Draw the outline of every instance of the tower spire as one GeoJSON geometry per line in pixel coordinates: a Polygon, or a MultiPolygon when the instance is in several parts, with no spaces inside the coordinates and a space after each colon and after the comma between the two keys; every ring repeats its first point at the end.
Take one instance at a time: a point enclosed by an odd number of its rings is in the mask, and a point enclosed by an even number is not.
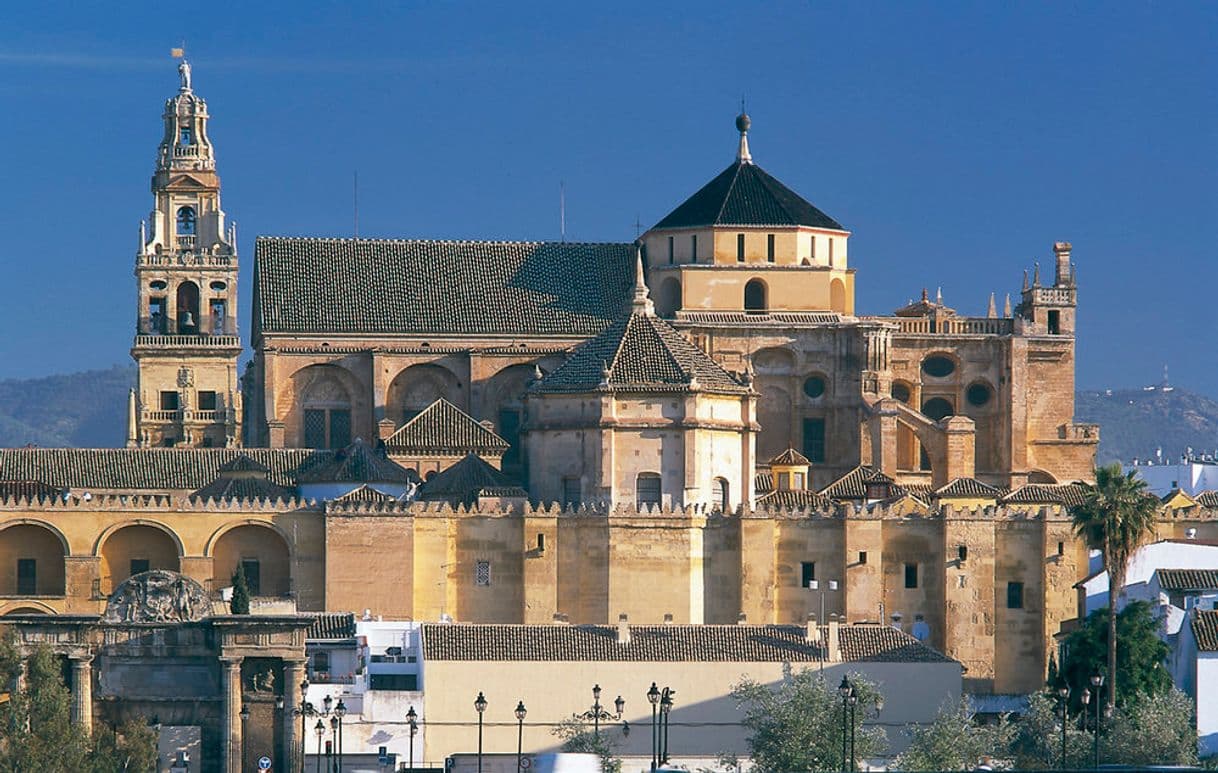
{"type": "Polygon", "coordinates": [[[636,268],[631,309],[632,314],[636,314],[644,316],[655,316],[654,304],[650,298],[649,291],[645,283],[643,262],[640,249],[636,248],[636,268]]]}
{"type": "Polygon", "coordinates": [[[991,292],[988,303],[987,316],[989,318],[997,318],[995,293],[991,292]]]}
{"type": "Polygon", "coordinates": [[[743,99],[742,101],[741,113],[737,117],[735,123],[740,135],[737,157],[737,162],[751,164],[752,159],[749,147],[747,134],[751,125],[751,119],[744,110],[743,99]]]}

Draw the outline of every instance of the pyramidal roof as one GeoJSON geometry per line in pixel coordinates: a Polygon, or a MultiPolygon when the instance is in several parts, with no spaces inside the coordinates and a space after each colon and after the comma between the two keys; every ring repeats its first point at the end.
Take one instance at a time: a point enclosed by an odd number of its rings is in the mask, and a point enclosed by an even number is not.
{"type": "Polygon", "coordinates": [[[845,231],[843,226],[755,164],[748,149],[747,134],[751,122],[746,114],[737,117],[737,126],[741,134],[741,145],[736,161],[656,224],[654,229],[677,229],[718,226],[764,227],[769,226],[802,226],[845,231]]]}
{"type": "Polygon", "coordinates": [[[508,442],[446,399],[439,398],[392,434],[385,442],[390,453],[403,454],[450,454],[463,456],[469,452],[484,455],[501,455],[509,449],[508,442]]]}
{"type": "Polygon", "coordinates": [[[637,262],[635,290],[630,314],[614,323],[597,336],[577,348],[567,361],[534,385],[533,390],[541,392],[572,392],[605,390],[642,391],[700,391],[735,393],[747,393],[749,389],[668,323],[655,316],[642,276],[642,265],[640,257],[637,262]]]}

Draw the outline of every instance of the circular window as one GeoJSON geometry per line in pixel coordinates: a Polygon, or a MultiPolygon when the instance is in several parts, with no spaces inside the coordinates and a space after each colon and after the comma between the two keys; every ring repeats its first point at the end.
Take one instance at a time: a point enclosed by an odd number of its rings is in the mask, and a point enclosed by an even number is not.
{"type": "Polygon", "coordinates": [[[938,421],[954,414],[954,409],[949,401],[940,397],[934,397],[929,399],[923,404],[922,413],[933,420],[938,421]]]}
{"type": "Polygon", "coordinates": [[[154,290],[165,290],[167,287],[167,283],[162,280],[155,280],[150,283],[150,288],[154,290]]]}
{"type": "Polygon", "coordinates": [[[911,397],[911,392],[908,385],[901,383],[893,383],[891,389],[890,393],[892,397],[904,403],[908,403],[911,397]]]}
{"type": "Polygon", "coordinates": [[[210,288],[214,291],[224,291],[227,287],[226,283],[221,281],[214,281],[210,284],[210,288]]]}
{"type": "Polygon", "coordinates": [[[804,392],[808,397],[813,399],[821,397],[825,393],[826,387],[826,383],[823,377],[817,376],[811,376],[805,380],[803,387],[804,392]]]}
{"type": "Polygon", "coordinates": [[[943,356],[932,356],[925,359],[922,364],[922,370],[928,376],[940,378],[951,375],[955,369],[955,363],[947,357],[943,356]]]}
{"type": "Polygon", "coordinates": [[[990,400],[992,396],[992,391],[988,385],[981,383],[975,383],[968,387],[966,394],[966,398],[971,405],[979,407],[986,405],[990,400]]]}

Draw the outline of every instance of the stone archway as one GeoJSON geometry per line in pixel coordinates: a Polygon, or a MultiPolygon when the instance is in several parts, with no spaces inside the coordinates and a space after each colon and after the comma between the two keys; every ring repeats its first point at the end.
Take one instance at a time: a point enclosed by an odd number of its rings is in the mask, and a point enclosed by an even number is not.
{"type": "Polygon", "coordinates": [[[291,556],[288,543],[278,531],[268,524],[247,522],[226,529],[214,537],[209,551],[213,559],[213,586],[217,588],[228,586],[239,565],[243,566],[252,596],[286,596],[291,590],[291,556]]]}
{"type": "Polygon", "coordinates": [[[66,540],[49,525],[33,521],[10,524],[0,531],[0,596],[64,596],[66,592],[65,577],[65,561],[68,551],[66,540]]]}
{"type": "Polygon", "coordinates": [[[152,570],[180,571],[181,542],[165,527],[148,523],[132,523],[118,528],[103,536],[100,546],[102,591],[108,593],[133,575],[152,570]]]}

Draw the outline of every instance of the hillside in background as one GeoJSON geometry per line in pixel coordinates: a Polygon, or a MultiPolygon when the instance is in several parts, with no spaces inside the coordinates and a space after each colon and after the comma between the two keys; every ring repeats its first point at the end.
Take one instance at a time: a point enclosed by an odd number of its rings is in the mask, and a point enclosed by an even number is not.
{"type": "Polygon", "coordinates": [[[125,444],[127,402],[129,389],[136,384],[135,366],[124,365],[105,369],[31,379],[15,379],[0,381],[0,447],[18,447],[30,444],[45,447],[118,447],[125,444]]]}
{"type": "MultiPolygon", "coordinates": [[[[0,447],[18,447],[30,444],[46,447],[120,447],[125,441],[127,395],[136,378],[135,366],[116,366],[108,369],[30,379],[0,381],[0,447]]],[[[1191,448],[1196,453],[1213,453],[1218,447],[1218,401],[1185,389],[1156,386],[1143,389],[1083,391],[1076,394],[1076,419],[1101,424],[1100,463],[1151,457],[1160,446],[1165,459],[1177,457],[1191,448]]]]}
{"type": "Polygon", "coordinates": [[[1136,389],[1077,392],[1075,414],[1078,421],[1099,423],[1101,441],[1097,461],[1102,464],[1113,461],[1130,462],[1133,458],[1148,459],[1161,447],[1164,460],[1177,458],[1192,449],[1193,454],[1213,454],[1218,446],[1218,402],[1206,396],[1178,388],[1157,386],[1136,389]]]}

